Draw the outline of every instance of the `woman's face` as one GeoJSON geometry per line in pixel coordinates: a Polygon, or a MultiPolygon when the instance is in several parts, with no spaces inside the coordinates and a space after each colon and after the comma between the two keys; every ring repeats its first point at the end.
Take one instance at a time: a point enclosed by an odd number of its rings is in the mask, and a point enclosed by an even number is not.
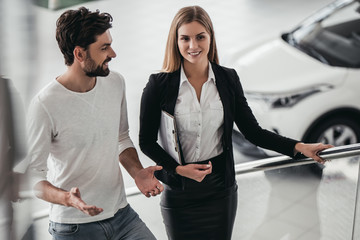
{"type": "Polygon", "coordinates": [[[185,61],[194,64],[203,63],[204,61],[208,62],[208,54],[210,46],[211,39],[209,34],[203,25],[196,21],[186,24],[181,25],[178,31],[178,37],[177,41],[179,50],[185,61]]]}

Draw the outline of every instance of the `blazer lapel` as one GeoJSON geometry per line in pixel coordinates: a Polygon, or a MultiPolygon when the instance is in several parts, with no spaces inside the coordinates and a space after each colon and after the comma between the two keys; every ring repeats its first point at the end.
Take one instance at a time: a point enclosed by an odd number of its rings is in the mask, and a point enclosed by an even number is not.
{"type": "MultiPolygon", "coordinates": [[[[231,88],[227,87],[228,81],[228,75],[222,70],[220,66],[217,65],[212,63],[212,67],[216,80],[216,84],[219,94],[221,100],[223,105],[224,113],[224,135],[223,142],[230,135],[232,134],[233,119],[232,112],[231,110],[233,106],[232,107],[233,92],[231,92],[231,88]]],[[[227,147],[225,141],[224,143],[224,147],[227,147]]]]}
{"type": "Polygon", "coordinates": [[[230,98],[232,94],[229,90],[228,86],[226,85],[228,81],[226,80],[227,76],[218,65],[212,63],[212,68],[215,76],[216,82],[216,86],[218,90],[223,106],[224,110],[224,117],[226,117],[228,113],[228,111],[231,105],[230,104],[230,98]]]}
{"type": "Polygon", "coordinates": [[[169,114],[174,115],[174,110],[176,102],[178,96],[180,80],[180,70],[178,70],[174,72],[169,74],[168,79],[166,79],[166,89],[165,98],[163,104],[163,110],[167,111],[169,114]]]}

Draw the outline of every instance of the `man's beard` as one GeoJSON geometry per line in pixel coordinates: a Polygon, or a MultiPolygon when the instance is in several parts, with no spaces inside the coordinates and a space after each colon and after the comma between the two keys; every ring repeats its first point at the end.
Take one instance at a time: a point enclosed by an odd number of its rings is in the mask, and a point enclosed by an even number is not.
{"type": "Polygon", "coordinates": [[[85,66],[84,70],[85,74],[89,77],[104,76],[105,76],[109,75],[110,71],[109,68],[103,69],[103,65],[111,60],[111,58],[107,58],[101,65],[96,65],[95,61],[91,58],[89,52],[85,60],[85,66]]]}

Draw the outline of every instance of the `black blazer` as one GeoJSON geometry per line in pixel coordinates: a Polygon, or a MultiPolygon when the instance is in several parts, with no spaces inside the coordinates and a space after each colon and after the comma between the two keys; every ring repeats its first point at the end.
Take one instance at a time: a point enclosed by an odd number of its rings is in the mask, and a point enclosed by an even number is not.
{"type": "MultiPolygon", "coordinates": [[[[288,156],[293,157],[294,153],[294,148],[297,141],[276,134],[261,128],[248,105],[238,76],[235,70],[227,68],[211,63],[216,80],[216,84],[224,110],[224,131],[222,141],[223,148],[226,160],[225,181],[227,187],[232,186],[235,181],[234,160],[233,156],[232,137],[233,123],[235,122],[239,129],[246,139],[254,144],[264,148],[273,150],[288,156]]],[[[141,102],[140,117],[140,121],[139,144],[142,151],[149,157],[159,165],[163,166],[163,170],[156,172],[156,177],[163,182],[169,185],[180,186],[182,177],[176,174],[175,169],[179,164],[163,150],[157,142],[158,132],[162,109],[174,116],[174,109],[178,95],[180,80],[180,69],[170,73],[159,73],[151,75],[147,84],[143,91],[141,102]]]]}

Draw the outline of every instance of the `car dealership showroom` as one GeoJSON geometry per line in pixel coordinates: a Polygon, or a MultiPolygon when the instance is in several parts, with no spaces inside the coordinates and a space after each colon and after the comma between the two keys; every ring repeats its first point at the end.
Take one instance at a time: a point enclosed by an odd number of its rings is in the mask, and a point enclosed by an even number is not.
{"type": "MultiPolygon", "coordinates": [[[[307,143],[323,143],[335,146],[318,153],[326,162],[322,165],[305,156],[293,158],[256,146],[246,139],[235,123],[232,133],[233,151],[238,195],[236,216],[231,239],[236,240],[360,240],[360,0],[177,0],[91,0],[0,0],[0,80],[9,82],[12,120],[8,126],[0,126],[1,142],[0,151],[0,240],[43,240],[52,239],[49,230],[49,204],[35,196],[28,170],[26,122],[29,105],[35,94],[65,71],[64,59],[55,38],[56,21],[64,11],[84,6],[92,11],[109,12],[113,18],[111,31],[113,49],[117,55],[109,64],[110,69],[121,74],[125,78],[129,133],[143,167],[156,165],[139,147],[139,120],[141,96],[151,74],[161,72],[167,39],[172,20],[179,9],[186,6],[199,5],[207,11],[213,22],[220,65],[234,69],[238,74],[247,102],[260,126],[274,133],[307,143]],[[7,143],[7,131],[16,136],[14,146],[7,143]],[[11,158],[5,157],[12,147],[16,150],[11,158]],[[7,191],[13,192],[10,198],[3,197],[7,191]]],[[[134,180],[120,164],[127,200],[158,240],[168,239],[160,208],[160,196],[147,198],[137,188],[134,180]]],[[[1,95],[0,105],[1,122],[8,118],[4,89],[0,89],[1,95]]]]}

